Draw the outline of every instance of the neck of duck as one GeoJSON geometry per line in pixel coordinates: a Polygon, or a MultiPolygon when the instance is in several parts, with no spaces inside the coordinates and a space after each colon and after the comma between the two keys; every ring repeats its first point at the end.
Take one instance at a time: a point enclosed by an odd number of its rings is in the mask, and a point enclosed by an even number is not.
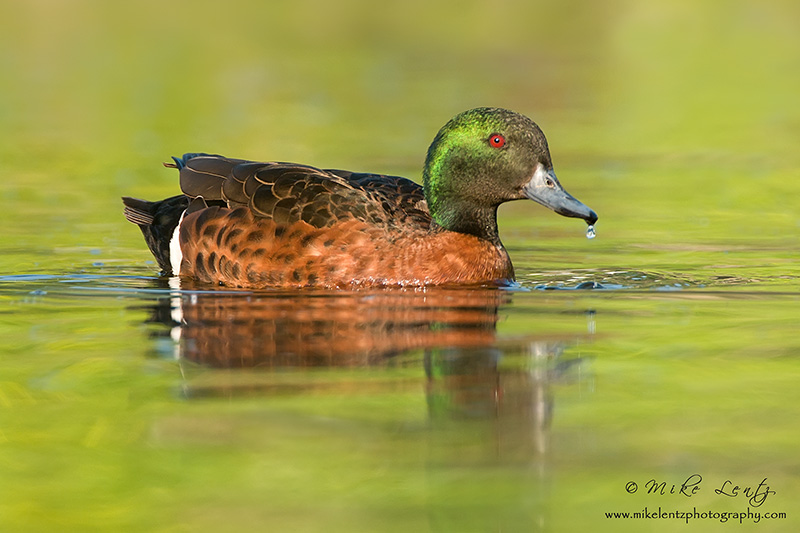
{"type": "Polygon", "coordinates": [[[466,201],[449,198],[443,201],[429,202],[428,206],[434,222],[439,226],[447,230],[472,235],[490,242],[498,246],[502,246],[499,236],[497,222],[497,206],[478,206],[466,201]]]}

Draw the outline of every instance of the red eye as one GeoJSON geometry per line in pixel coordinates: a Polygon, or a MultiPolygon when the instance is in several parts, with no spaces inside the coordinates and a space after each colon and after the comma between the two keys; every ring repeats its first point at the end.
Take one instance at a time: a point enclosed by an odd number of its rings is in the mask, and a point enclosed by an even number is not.
{"type": "Polygon", "coordinates": [[[506,141],[503,135],[499,134],[492,134],[489,139],[489,145],[495,148],[499,148],[503,147],[506,141]]]}

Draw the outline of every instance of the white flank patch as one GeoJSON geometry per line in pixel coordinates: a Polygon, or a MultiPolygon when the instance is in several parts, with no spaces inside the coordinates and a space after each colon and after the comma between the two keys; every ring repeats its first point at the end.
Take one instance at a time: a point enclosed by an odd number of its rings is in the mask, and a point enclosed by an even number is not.
{"type": "Polygon", "coordinates": [[[185,210],[182,214],[170,240],[169,246],[170,262],[173,276],[179,276],[183,255],[180,246],[179,235],[180,237],[180,229],[186,212],[185,210]]]}

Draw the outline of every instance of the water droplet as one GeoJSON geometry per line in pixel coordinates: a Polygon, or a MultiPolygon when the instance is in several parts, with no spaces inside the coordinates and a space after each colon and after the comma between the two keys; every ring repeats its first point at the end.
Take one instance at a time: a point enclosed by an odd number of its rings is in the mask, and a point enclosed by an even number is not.
{"type": "Polygon", "coordinates": [[[595,229],[593,225],[589,225],[586,231],[586,235],[587,239],[593,239],[597,236],[596,235],[595,229]]]}

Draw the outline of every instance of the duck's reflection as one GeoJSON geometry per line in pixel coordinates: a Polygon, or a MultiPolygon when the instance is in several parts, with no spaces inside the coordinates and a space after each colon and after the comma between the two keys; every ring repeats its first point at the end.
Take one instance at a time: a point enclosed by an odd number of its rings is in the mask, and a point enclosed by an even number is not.
{"type": "Polygon", "coordinates": [[[204,292],[180,293],[163,302],[155,314],[156,320],[172,326],[172,337],[179,340],[179,357],[216,368],[250,368],[347,367],[383,364],[392,357],[412,350],[443,346],[450,347],[489,346],[494,342],[498,307],[509,300],[509,293],[499,290],[474,289],[470,290],[402,291],[284,294],[240,294],[204,292]]]}
{"type": "MultiPolygon", "coordinates": [[[[402,415],[388,437],[383,423],[353,439],[400,440],[396,448],[386,445],[406,461],[417,450],[420,463],[409,462],[409,468],[426,477],[426,508],[431,530],[543,530],[548,520],[544,503],[549,492],[550,432],[556,385],[577,382],[582,389],[588,380],[583,377],[584,360],[571,348],[594,334],[593,319],[568,311],[554,317],[550,307],[515,306],[511,299],[521,295],[498,289],[470,289],[400,290],[339,293],[229,293],[175,291],[153,310],[153,320],[159,323],[166,356],[179,358],[186,377],[182,393],[190,398],[289,395],[327,397],[350,398],[357,407],[366,395],[374,394],[414,406],[405,419],[402,415]],[[497,336],[497,322],[510,316],[514,333],[497,336]],[[550,333],[546,326],[558,320],[559,330],[572,323],[572,335],[550,333]],[[420,412],[414,399],[424,394],[428,413],[420,412]],[[449,494],[460,495],[455,507],[449,494]],[[503,496],[486,498],[486,492],[503,496]]],[[[310,420],[299,415],[300,424],[310,420]]]]}
{"type": "MultiPolygon", "coordinates": [[[[593,333],[592,319],[580,334],[560,338],[543,331],[532,331],[507,339],[497,339],[496,328],[500,309],[509,305],[515,293],[495,288],[395,290],[359,292],[251,293],[203,291],[175,291],[153,310],[153,321],[169,327],[161,330],[170,355],[206,367],[222,369],[256,369],[273,370],[339,368],[378,368],[382,366],[424,367],[424,373],[410,385],[424,384],[430,420],[443,426],[444,421],[494,420],[492,430],[499,439],[494,445],[505,449],[524,442],[525,454],[546,452],[553,401],[550,385],[573,377],[583,361],[580,357],[565,357],[565,349],[593,333]]],[[[277,390],[303,392],[303,380],[276,384],[271,372],[225,373],[206,380],[188,380],[183,393],[190,397],[268,394],[277,390]]],[[[319,388],[319,380],[311,380],[307,388],[319,388]]]]}

